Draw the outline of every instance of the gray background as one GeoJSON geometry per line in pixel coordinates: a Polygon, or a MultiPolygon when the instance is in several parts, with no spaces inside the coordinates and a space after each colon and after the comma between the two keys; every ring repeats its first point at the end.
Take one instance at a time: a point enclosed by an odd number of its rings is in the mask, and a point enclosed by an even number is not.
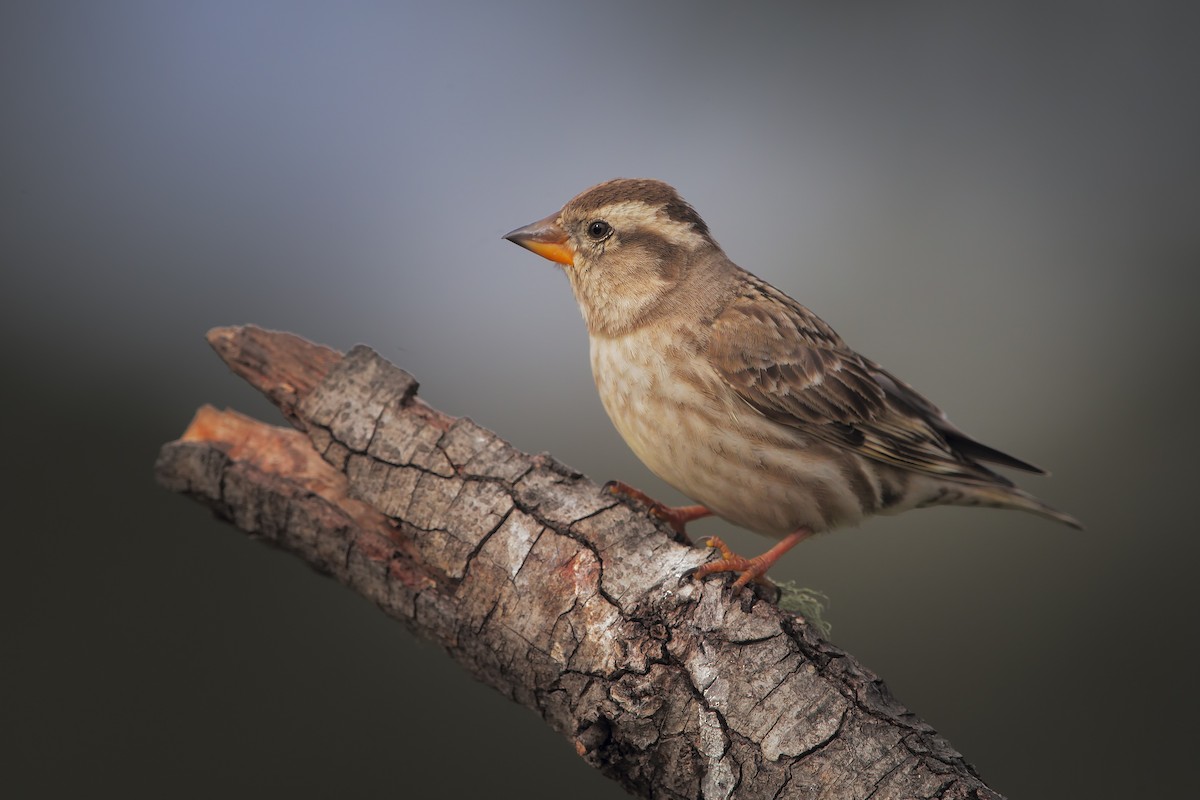
{"type": "MultiPolygon", "coordinates": [[[[733,258],[815,309],[856,347],[919,387],[972,434],[1056,472],[1022,484],[1089,523],[1083,534],[1019,513],[938,509],[878,521],[804,544],[773,573],[828,593],[834,640],[881,674],[901,700],[945,734],[996,788],[1014,797],[1129,796],[1193,786],[1195,588],[1195,272],[1200,254],[1200,76],[1195,13],[1163,4],[882,4],[872,10],[836,3],[786,11],[743,4],[537,3],[4,3],[0,16],[0,235],[5,366],[4,781],[29,795],[372,797],[423,792],[532,797],[623,797],[530,714],[487,690],[347,590],[213,520],[203,509],[152,484],[153,458],[203,401],[279,419],[209,353],[202,334],[211,326],[254,321],[343,348],[364,341],[417,376],[430,403],[493,428],[527,451],[548,450],[599,481],[619,477],[669,501],[680,501],[626,451],[593,395],[584,330],[565,280],[551,265],[499,239],[509,229],[544,216],[584,187],[616,175],[661,177],[681,188],[733,258]]],[[[734,533],[739,548],[757,552],[767,540],[734,533]]]]}

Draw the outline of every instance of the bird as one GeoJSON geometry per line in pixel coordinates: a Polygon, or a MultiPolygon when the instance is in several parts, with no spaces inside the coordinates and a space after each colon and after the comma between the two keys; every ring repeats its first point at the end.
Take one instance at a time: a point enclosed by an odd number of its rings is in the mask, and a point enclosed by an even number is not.
{"type": "Polygon", "coordinates": [[[651,471],[697,504],[671,508],[622,483],[613,482],[611,490],[647,504],[682,535],[688,522],[711,515],[777,540],[771,549],[751,559],[734,554],[718,536],[707,541],[722,554],[693,572],[695,580],[726,571],[736,573],[735,588],[759,581],[785,552],[815,534],[858,524],[869,516],[939,505],[981,506],[1024,510],[1082,530],[1081,522],[1037,499],[987,464],[1046,475],[1043,469],[977,441],[952,424],[944,412],[903,381],[847,345],[827,323],[790,296],[731,261],[697,212],[673,187],[659,180],[619,178],[588,188],[550,215],[502,237],[562,266],[587,326],[592,372],[602,405],[625,442],[651,471]]]}

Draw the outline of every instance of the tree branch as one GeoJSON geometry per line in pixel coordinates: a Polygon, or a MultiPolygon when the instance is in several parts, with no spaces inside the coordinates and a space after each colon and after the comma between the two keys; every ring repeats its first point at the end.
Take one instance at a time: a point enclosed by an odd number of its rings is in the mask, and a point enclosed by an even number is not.
{"type": "Polygon", "coordinates": [[[248,327],[213,330],[208,339],[228,365],[276,403],[298,431],[269,426],[232,412],[203,407],[180,440],[163,446],[155,471],[162,485],[200,500],[239,528],[296,554],[368,598],[420,636],[436,642],[480,680],[534,711],[570,740],[582,757],[637,796],[671,798],[999,798],[947,742],[893,699],[881,681],[850,656],[822,640],[806,622],[749,593],[732,593],[721,580],[696,583],[681,577],[710,554],[677,543],[646,516],[547,455],[527,456],[468,419],[447,416],[418,399],[416,380],[361,345],[342,355],[294,336],[248,327]]]}

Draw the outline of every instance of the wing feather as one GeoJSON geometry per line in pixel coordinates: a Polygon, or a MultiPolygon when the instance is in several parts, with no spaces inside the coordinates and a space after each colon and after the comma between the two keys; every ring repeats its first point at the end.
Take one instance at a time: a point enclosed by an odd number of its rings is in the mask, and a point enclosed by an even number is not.
{"type": "Polygon", "coordinates": [[[879,461],[931,475],[1012,485],[1009,481],[976,462],[978,458],[1038,472],[1035,467],[972,440],[952,425],[939,409],[906,384],[851,350],[829,326],[798,302],[746,272],[745,288],[714,321],[707,354],[711,364],[743,401],[768,418],[879,461]]]}

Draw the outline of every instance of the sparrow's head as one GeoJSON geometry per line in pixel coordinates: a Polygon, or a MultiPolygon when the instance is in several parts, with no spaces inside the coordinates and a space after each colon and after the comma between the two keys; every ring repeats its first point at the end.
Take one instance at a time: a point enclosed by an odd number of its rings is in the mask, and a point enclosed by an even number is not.
{"type": "Polygon", "coordinates": [[[506,234],[505,238],[563,266],[591,332],[616,335],[650,321],[682,284],[687,283],[699,266],[708,264],[720,251],[699,214],[670,186],[660,181],[645,179],[615,179],[588,189],[568,202],[561,210],[541,220],[506,234]]]}

